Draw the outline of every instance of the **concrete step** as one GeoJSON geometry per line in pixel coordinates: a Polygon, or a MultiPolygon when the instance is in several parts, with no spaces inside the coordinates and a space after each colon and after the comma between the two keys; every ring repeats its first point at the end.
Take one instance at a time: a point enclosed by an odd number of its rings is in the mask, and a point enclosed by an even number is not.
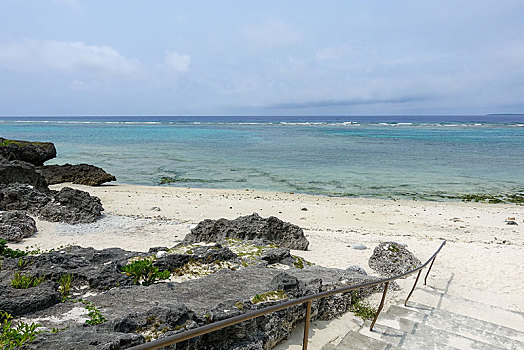
{"type": "Polygon", "coordinates": [[[439,292],[423,288],[417,288],[408,303],[408,306],[416,303],[429,306],[436,309],[440,309],[467,316],[477,319],[497,324],[523,332],[524,330],[524,316],[522,313],[504,309],[472,300],[439,292]]]}
{"type": "MultiPolygon", "coordinates": [[[[447,291],[445,294],[462,297],[475,301],[497,307],[501,307],[501,305],[506,305],[502,307],[512,311],[521,311],[524,306],[522,299],[517,296],[480,289],[467,285],[451,282],[445,290],[437,289],[434,291],[441,292],[447,291]]],[[[429,285],[424,288],[432,289],[429,285]]]]}
{"type": "Polygon", "coordinates": [[[401,349],[388,343],[374,338],[371,338],[357,332],[349,332],[337,346],[333,348],[324,348],[321,350],[360,350],[364,349],[369,350],[399,350],[401,349]]]}
{"type": "Polygon", "coordinates": [[[407,338],[415,335],[426,340],[430,339],[436,343],[445,344],[458,349],[494,350],[501,350],[505,349],[496,345],[477,340],[448,331],[436,328],[404,318],[386,318],[380,319],[380,317],[377,323],[406,332],[408,334],[407,338]]]}
{"type": "MultiPolygon", "coordinates": [[[[498,347],[513,350],[524,349],[524,333],[516,330],[466,316],[443,310],[433,310],[433,312],[422,312],[409,308],[392,305],[384,315],[389,318],[401,318],[401,317],[433,327],[451,332],[476,340],[491,344],[498,347]]],[[[424,307],[419,304],[419,308],[424,307]]]]}
{"type": "Polygon", "coordinates": [[[373,331],[369,331],[370,322],[365,322],[364,327],[359,330],[360,334],[391,344],[394,346],[404,349],[423,350],[455,350],[455,347],[436,341],[430,337],[429,338],[413,334],[394,328],[380,324],[375,324],[373,331]]]}

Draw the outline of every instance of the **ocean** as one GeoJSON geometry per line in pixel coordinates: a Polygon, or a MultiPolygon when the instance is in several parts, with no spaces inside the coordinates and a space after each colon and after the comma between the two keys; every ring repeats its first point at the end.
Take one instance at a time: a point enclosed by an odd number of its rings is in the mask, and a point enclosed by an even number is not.
{"type": "Polygon", "coordinates": [[[45,164],[87,163],[99,166],[117,177],[119,183],[149,185],[159,185],[163,178],[167,186],[268,190],[336,196],[425,199],[430,200],[444,200],[465,194],[511,194],[524,192],[524,115],[490,115],[484,116],[280,117],[204,117],[0,117],[0,136],[4,138],[54,142],[58,156],[45,164]]]}

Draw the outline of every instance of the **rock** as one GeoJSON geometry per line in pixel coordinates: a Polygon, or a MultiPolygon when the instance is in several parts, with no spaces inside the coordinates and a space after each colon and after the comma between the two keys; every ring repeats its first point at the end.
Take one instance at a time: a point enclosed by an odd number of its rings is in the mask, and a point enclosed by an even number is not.
{"type": "Polygon", "coordinates": [[[0,184],[0,210],[19,210],[26,211],[29,213],[38,213],[39,209],[43,207],[52,200],[51,192],[43,192],[39,191],[30,185],[17,183],[10,183],[12,184],[1,186],[0,184]]]}
{"type": "Polygon", "coordinates": [[[161,211],[161,208],[155,206],[153,207],[152,207],[148,210],[155,211],[161,211]]]}
{"type": "Polygon", "coordinates": [[[39,210],[39,215],[42,219],[55,222],[57,221],[69,223],[87,223],[96,221],[101,216],[101,212],[104,210],[98,197],[90,196],[87,192],[66,187],[64,187],[59,192],[54,195],[53,200],[47,203],[44,207],[39,210]]]}
{"type": "MultiPolygon", "coordinates": [[[[15,310],[16,314],[37,322],[48,329],[55,327],[64,329],[55,334],[41,333],[34,343],[25,346],[30,349],[122,349],[143,343],[147,339],[167,336],[261,308],[290,299],[338,288],[343,286],[373,281],[374,277],[359,275],[353,272],[316,266],[306,269],[291,268],[284,272],[266,267],[262,264],[232,269],[222,269],[210,275],[180,283],[168,282],[156,283],[148,286],[132,285],[132,279],[120,271],[120,267],[134,257],[147,257],[146,253],[131,252],[116,248],[100,250],[90,248],[68,247],[58,251],[23,258],[28,261],[24,269],[28,274],[45,276],[48,281],[36,287],[23,290],[15,290],[8,285],[6,276],[12,275],[18,267],[18,259],[5,258],[0,275],[0,309],[15,310]],[[101,325],[89,326],[83,323],[83,318],[89,317],[81,304],[69,302],[59,303],[58,287],[55,282],[65,273],[72,275],[72,291],[76,293],[74,299],[81,298],[92,303],[107,321],[101,325]],[[253,297],[258,294],[263,295],[280,290],[284,293],[281,300],[254,302],[253,297]]],[[[270,349],[281,340],[289,336],[291,330],[305,318],[305,309],[302,304],[196,338],[177,345],[177,349],[213,349],[217,350],[270,349]]],[[[351,303],[353,293],[346,293],[312,301],[312,320],[333,318],[345,312],[351,303]]],[[[191,254],[167,254],[156,261],[172,256],[198,257],[203,260],[224,259],[234,263],[239,257],[226,247],[216,246],[191,247],[191,254]]],[[[378,291],[379,287],[360,290],[363,296],[378,291]]],[[[276,247],[275,256],[288,256],[281,249],[276,247]]]]}
{"type": "Polygon", "coordinates": [[[292,266],[295,261],[296,260],[292,257],[288,248],[276,248],[265,251],[261,257],[262,260],[267,261],[268,264],[280,263],[285,265],[292,266]]]}
{"type": "Polygon", "coordinates": [[[37,230],[35,221],[27,215],[21,212],[15,211],[9,212],[0,212],[0,239],[4,239],[10,242],[19,242],[24,238],[32,236],[37,230]]]}
{"type": "Polygon", "coordinates": [[[9,279],[0,284],[0,310],[4,310],[14,316],[25,315],[36,311],[45,309],[60,302],[61,298],[60,294],[57,289],[56,283],[49,281],[43,282],[35,287],[24,289],[14,289],[9,283],[12,278],[12,274],[9,279]]]}
{"type": "Polygon", "coordinates": [[[365,250],[368,248],[365,245],[361,244],[355,244],[350,246],[352,247],[350,248],[357,250],[365,250]]]}
{"type": "Polygon", "coordinates": [[[517,225],[519,224],[515,221],[511,220],[506,220],[506,225],[517,225]]]}
{"type": "Polygon", "coordinates": [[[56,157],[56,150],[54,144],[49,142],[34,142],[15,140],[9,140],[0,137],[0,158],[7,160],[19,160],[30,163],[34,165],[43,165],[44,162],[48,160],[56,157]]]}
{"type": "Polygon", "coordinates": [[[262,218],[256,212],[254,214],[237,218],[233,220],[222,219],[214,220],[207,219],[201,222],[184,238],[183,243],[208,242],[221,242],[227,237],[245,240],[249,240],[260,239],[271,242],[283,247],[300,250],[307,250],[309,243],[305,237],[302,229],[297,226],[279,219],[273,216],[266,218],[262,218]]]}
{"type": "Polygon", "coordinates": [[[421,265],[421,262],[409,251],[403,246],[394,242],[382,242],[374,249],[373,253],[368,262],[370,267],[382,276],[389,277],[405,273],[421,265]]]}
{"type": "Polygon", "coordinates": [[[39,190],[47,190],[47,185],[44,178],[36,172],[34,165],[21,161],[7,161],[0,158],[0,185],[5,185],[15,183],[21,183],[30,185],[39,190]]]}
{"type": "Polygon", "coordinates": [[[348,272],[350,272],[363,275],[367,275],[365,269],[357,265],[352,265],[346,268],[347,273],[348,272]]]}
{"type": "Polygon", "coordinates": [[[77,184],[93,186],[97,186],[110,181],[116,181],[116,177],[104,171],[102,168],[87,164],[78,164],[76,165],[66,164],[64,165],[47,165],[36,168],[37,170],[45,179],[48,185],[49,185],[67,182],[72,182],[73,184],[77,184]]]}

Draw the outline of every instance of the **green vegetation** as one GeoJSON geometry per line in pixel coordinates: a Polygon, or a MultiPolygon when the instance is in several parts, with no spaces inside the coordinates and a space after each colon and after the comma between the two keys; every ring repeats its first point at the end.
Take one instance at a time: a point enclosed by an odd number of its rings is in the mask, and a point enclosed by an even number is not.
{"type": "Polygon", "coordinates": [[[350,309],[355,315],[359,317],[363,320],[370,320],[374,318],[376,314],[377,310],[377,309],[371,306],[366,302],[365,302],[360,298],[355,295],[357,294],[353,294],[352,297],[350,309]]]}
{"type": "Polygon", "coordinates": [[[228,261],[223,261],[217,260],[213,262],[207,263],[200,260],[190,259],[186,264],[181,267],[174,270],[173,273],[177,276],[184,276],[191,279],[202,277],[212,274],[222,269],[237,270],[237,265],[228,261]]]}
{"type": "Polygon", "coordinates": [[[15,272],[14,277],[11,282],[11,286],[14,288],[19,289],[25,289],[37,286],[38,285],[45,281],[45,277],[43,276],[39,277],[28,275],[23,275],[20,271],[16,271],[18,272],[15,272]]]}
{"type": "Polygon", "coordinates": [[[490,194],[463,194],[448,196],[442,196],[450,199],[458,199],[464,202],[475,202],[495,204],[502,203],[511,203],[515,204],[524,205],[524,191],[519,191],[519,192],[508,194],[498,194],[494,195],[490,194]]]}
{"type": "Polygon", "coordinates": [[[308,261],[303,258],[298,256],[292,255],[292,256],[295,260],[293,264],[296,268],[302,269],[306,266],[305,265],[311,266],[314,265],[314,264],[308,261]]]}
{"type": "Polygon", "coordinates": [[[0,325],[1,329],[0,338],[0,349],[12,349],[21,348],[25,344],[33,342],[38,334],[43,333],[36,330],[41,325],[33,323],[29,324],[20,321],[16,326],[12,324],[12,315],[4,311],[0,310],[0,325]]]}
{"type": "Polygon", "coordinates": [[[280,300],[285,299],[288,297],[286,293],[282,290],[277,290],[275,291],[270,291],[260,294],[256,294],[251,300],[252,303],[255,304],[262,302],[271,301],[276,301],[280,300]]]}
{"type": "Polygon", "coordinates": [[[36,142],[28,141],[12,140],[0,138],[0,147],[4,146],[15,145],[20,147],[33,146],[48,148],[52,147],[52,143],[46,142],[36,142]]]}
{"type": "MultiPolygon", "coordinates": [[[[147,322],[146,326],[142,328],[138,328],[136,331],[144,336],[147,342],[157,339],[161,335],[171,330],[167,325],[161,326],[165,322],[160,319],[155,315],[151,315],[147,317],[146,322],[147,322]]],[[[181,327],[182,326],[176,326],[181,327]]]]}
{"type": "Polygon", "coordinates": [[[141,282],[144,286],[153,284],[155,281],[159,280],[168,279],[171,275],[168,270],[161,271],[153,265],[153,261],[150,259],[139,259],[141,260],[136,260],[122,267],[121,266],[121,270],[127,274],[128,276],[132,276],[135,284],[139,284],[141,282]]]}
{"type": "Polygon", "coordinates": [[[71,290],[72,275],[68,274],[62,274],[59,280],[59,291],[62,297],[62,302],[64,302],[67,300],[71,290]]]}
{"type": "Polygon", "coordinates": [[[0,256],[10,258],[17,258],[22,257],[28,255],[28,252],[20,251],[22,250],[16,249],[14,250],[8,247],[7,246],[7,241],[4,239],[0,239],[0,256]]]}
{"type": "Polygon", "coordinates": [[[98,325],[103,323],[107,321],[107,320],[100,312],[92,302],[86,301],[82,299],[78,299],[78,300],[73,302],[80,302],[84,304],[85,306],[84,308],[89,311],[87,315],[91,318],[90,319],[85,321],[86,324],[93,325],[98,325]]]}

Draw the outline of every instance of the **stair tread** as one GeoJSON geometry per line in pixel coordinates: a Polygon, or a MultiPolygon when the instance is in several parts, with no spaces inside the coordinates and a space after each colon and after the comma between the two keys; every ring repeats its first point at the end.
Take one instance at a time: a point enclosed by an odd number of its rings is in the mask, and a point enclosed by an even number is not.
{"type": "Polygon", "coordinates": [[[497,307],[461,297],[457,296],[449,295],[436,291],[424,289],[417,289],[408,303],[408,307],[416,303],[440,310],[445,310],[477,319],[497,324],[523,332],[524,330],[524,316],[522,313],[497,307]]]}
{"type": "MultiPolygon", "coordinates": [[[[476,339],[451,331],[437,328],[402,317],[398,318],[379,318],[376,323],[406,332],[408,337],[415,335],[425,339],[430,339],[435,342],[447,345],[461,349],[472,349],[485,350],[506,349],[506,347],[500,347],[501,343],[489,343],[482,340],[476,339]]],[[[513,347],[509,347],[510,350],[517,349],[516,345],[513,347]]]]}
{"type": "Polygon", "coordinates": [[[370,322],[366,322],[363,328],[359,329],[360,334],[386,342],[403,349],[409,349],[424,350],[428,349],[451,350],[458,349],[454,347],[434,340],[435,339],[422,337],[416,334],[409,334],[406,332],[387,326],[380,324],[375,324],[373,331],[369,331],[370,322]]]}
{"type": "Polygon", "coordinates": [[[360,333],[351,331],[349,332],[335,348],[338,350],[359,350],[363,349],[372,350],[399,350],[401,349],[391,344],[378,339],[369,337],[360,333]]]}
{"type": "Polygon", "coordinates": [[[430,315],[413,310],[410,308],[392,305],[384,315],[385,317],[398,318],[402,317],[437,328],[449,331],[474,339],[492,344],[509,349],[520,348],[524,349],[524,332],[519,331],[486,321],[480,320],[448,311],[442,310],[433,310],[430,315]]]}

